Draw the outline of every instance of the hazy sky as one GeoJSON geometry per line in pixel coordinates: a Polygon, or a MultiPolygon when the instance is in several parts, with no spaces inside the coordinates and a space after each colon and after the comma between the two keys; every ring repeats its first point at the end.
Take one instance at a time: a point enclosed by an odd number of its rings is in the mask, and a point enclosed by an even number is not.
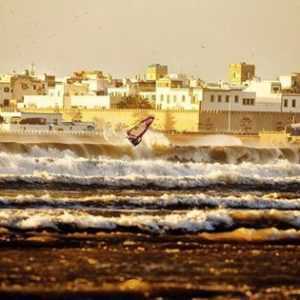
{"type": "Polygon", "coordinates": [[[170,72],[183,72],[200,77],[205,80],[226,79],[228,63],[244,61],[257,64],[257,74],[265,78],[273,78],[280,74],[287,74],[294,71],[300,71],[300,0],[121,0],[0,0],[0,73],[16,70],[21,71],[34,62],[39,73],[47,72],[65,75],[77,69],[100,69],[118,76],[132,75],[143,72],[146,65],[153,63],[168,64],[170,72]]]}

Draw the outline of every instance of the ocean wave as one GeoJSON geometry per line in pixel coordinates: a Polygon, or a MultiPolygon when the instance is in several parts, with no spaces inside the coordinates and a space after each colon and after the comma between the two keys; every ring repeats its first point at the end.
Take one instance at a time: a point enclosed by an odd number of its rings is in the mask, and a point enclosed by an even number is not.
{"type": "Polygon", "coordinates": [[[193,210],[182,212],[175,212],[164,214],[159,214],[129,213],[111,217],[99,215],[95,215],[89,212],[77,210],[44,210],[30,209],[26,210],[10,209],[0,211],[0,226],[14,230],[42,230],[47,229],[66,232],[77,231],[127,231],[129,232],[136,231],[159,234],[178,233],[225,232],[236,230],[240,228],[261,229],[274,228],[287,230],[288,229],[300,229],[300,212],[290,212],[274,210],[263,211],[247,210],[234,210],[220,209],[204,211],[205,210],[193,210]]]}
{"type": "Polygon", "coordinates": [[[13,196],[0,197],[0,208],[25,207],[40,207],[63,208],[98,209],[140,209],[144,210],[155,209],[177,209],[214,208],[249,209],[259,209],[296,210],[300,210],[300,198],[275,198],[278,196],[271,194],[266,194],[261,196],[249,194],[243,194],[239,196],[230,195],[232,196],[213,195],[205,193],[193,193],[189,194],[183,193],[165,193],[158,195],[146,195],[148,196],[139,195],[98,194],[87,196],[80,195],[74,196],[52,195],[48,193],[45,193],[40,195],[28,194],[13,196]]]}
{"type": "MultiPolygon", "coordinates": [[[[200,233],[198,237],[202,239],[217,242],[256,242],[254,243],[263,242],[289,242],[293,241],[298,242],[300,241],[300,231],[296,229],[287,229],[285,230],[271,227],[273,228],[260,229],[242,228],[236,229],[232,231],[215,233],[200,233]]],[[[259,251],[256,253],[259,254],[259,251]]]]}
{"type": "Polygon", "coordinates": [[[67,157],[68,156],[95,159],[102,157],[116,159],[126,159],[137,160],[146,159],[153,160],[157,159],[170,161],[189,162],[197,162],[212,163],[217,162],[227,164],[239,164],[243,162],[262,163],[268,163],[276,161],[280,159],[287,160],[293,163],[300,163],[300,151],[299,147],[287,147],[283,148],[275,147],[253,147],[241,145],[226,146],[208,145],[175,145],[158,142],[154,139],[151,143],[147,141],[137,147],[133,147],[126,143],[123,145],[113,144],[104,144],[48,143],[20,143],[4,142],[0,143],[0,153],[6,153],[9,155],[25,155],[26,157],[47,158],[51,159],[67,157]]]}
{"type": "Polygon", "coordinates": [[[142,159],[132,160],[125,157],[122,159],[110,159],[103,156],[91,159],[79,157],[69,151],[60,152],[54,149],[51,153],[37,148],[34,153],[30,155],[12,154],[4,152],[0,152],[0,174],[21,175],[32,175],[45,172],[50,175],[67,175],[86,177],[90,176],[117,177],[136,176],[153,177],[157,176],[174,177],[178,178],[183,177],[201,176],[210,178],[216,176],[219,180],[222,176],[231,178],[246,175],[254,178],[273,178],[278,177],[283,178],[300,176],[300,164],[292,163],[286,160],[278,160],[268,164],[259,164],[248,162],[244,162],[240,164],[205,163],[185,162],[167,161],[160,159],[142,159]]]}
{"type": "MultiPolygon", "coordinates": [[[[236,189],[246,189],[253,188],[257,190],[284,191],[298,191],[300,187],[300,176],[297,175],[298,171],[291,167],[290,173],[285,169],[282,170],[282,176],[280,176],[280,168],[274,165],[267,168],[261,168],[257,166],[257,174],[252,174],[251,169],[243,168],[236,170],[231,169],[223,171],[217,168],[215,169],[204,168],[208,172],[202,175],[196,175],[195,170],[188,169],[182,170],[182,173],[187,175],[181,175],[180,168],[176,168],[169,170],[171,174],[168,173],[166,168],[157,169],[158,176],[154,174],[153,169],[144,175],[139,175],[145,173],[145,169],[141,166],[136,168],[141,172],[136,171],[131,173],[126,168],[126,175],[117,175],[123,172],[112,170],[107,170],[107,175],[100,176],[82,175],[65,175],[45,172],[39,172],[32,170],[32,174],[26,175],[0,174],[0,188],[13,188],[17,189],[29,187],[43,187],[51,189],[72,188],[91,189],[100,188],[123,189],[163,189],[167,190],[178,189],[198,189],[218,187],[236,189]]],[[[84,169],[82,173],[90,173],[89,170],[84,169]]],[[[81,169],[76,168],[74,171],[75,174],[81,169]]],[[[200,174],[205,171],[199,170],[200,174]]],[[[106,173],[99,170],[99,173],[106,173]]]]}

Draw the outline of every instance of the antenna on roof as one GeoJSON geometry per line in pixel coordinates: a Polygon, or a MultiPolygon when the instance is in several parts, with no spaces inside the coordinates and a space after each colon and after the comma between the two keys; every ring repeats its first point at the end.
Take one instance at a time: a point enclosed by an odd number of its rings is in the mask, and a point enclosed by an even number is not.
{"type": "Polygon", "coordinates": [[[31,76],[34,76],[35,74],[35,66],[34,62],[32,62],[31,67],[31,73],[30,71],[31,76]]]}

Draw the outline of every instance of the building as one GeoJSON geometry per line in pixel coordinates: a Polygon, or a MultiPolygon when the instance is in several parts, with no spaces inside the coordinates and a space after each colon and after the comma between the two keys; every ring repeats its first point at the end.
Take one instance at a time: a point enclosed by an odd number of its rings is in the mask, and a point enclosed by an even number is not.
{"type": "Polygon", "coordinates": [[[11,87],[10,78],[9,78],[5,76],[1,76],[0,79],[0,107],[6,107],[10,106],[10,102],[12,95],[11,91],[11,87]]]}
{"type": "Polygon", "coordinates": [[[71,108],[92,109],[108,109],[111,107],[112,97],[108,95],[104,96],[91,95],[87,95],[85,96],[71,96],[70,98],[70,102],[69,104],[71,108]]]}
{"type": "Polygon", "coordinates": [[[50,81],[46,80],[46,84],[47,94],[43,95],[25,95],[24,98],[23,102],[17,104],[18,109],[27,108],[39,108],[37,109],[44,108],[63,108],[65,105],[64,101],[65,93],[65,84],[62,82],[56,82],[54,77],[54,83],[53,81],[49,82],[50,81]]]}
{"type": "Polygon", "coordinates": [[[256,102],[256,96],[255,92],[247,92],[240,89],[234,89],[212,88],[203,88],[203,99],[200,104],[200,111],[211,111],[215,112],[220,111],[254,111],[257,109],[256,102]]]}
{"type": "Polygon", "coordinates": [[[166,110],[199,110],[199,104],[202,99],[202,89],[181,88],[181,87],[177,88],[167,87],[157,87],[156,92],[156,105],[155,105],[157,109],[166,110]]]}
{"type": "Polygon", "coordinates": [[[165,77],[160,79],[156,81],[156,84],[157,88],[180,88],[187,87],[184,84],[183,80],[179,79],[173,79],[167,76],[165,77]]]}
{"type": "Polygon", "coordinates": [[[246,81],[253,80],[255,77],[255,65],[246,64],[244,61],[243,63],[235,64],[230,64],[229,67],[229,80],[231,84],[240,85],[241,85],[246,81]]]}
{"type": "Polygon", "coordinates": [[[281,85],[280,81],[276,80],[272,81],[266,80],[260,81],[262,80],[254,80],[249,82],[247,87],[245,87],[244,92],[250,92],[255,93],[256,97],[255,104],[255,111],[262,112],[282,112],[282,92],[281,85]]]}
{"type": "Polygon", "coordinates": [[[46,86],[45,81],[36,78],[29,74],[28,70],[25,74],[20,75],[18,74],[11,77],[11,85],[12,93],[11,98],[17,103],[23,102],[24,98],[24,96],[29,95],[45,95],[46,93],[46,86]]]}
{"type": "Polygon", "coordinates": [[[131,96],[135,96],[138,94],[137,89],[134,85],[124,85],[126,86],[114,87],[108,87],[107,92],[108,95],[117,97],[124,98],[131,96]]]}
{"type": "Polygon", "coordinates": [[[281,84],[282,90],[286,91],[290,93],[300,93],[300,73],[293,73],[293,74],[279,77],[279,80],[281,84]]]}
{"type": "Polygon", "coordinates": [[[300,93],[283,93],[282,96],[281,111],[283,112],[296,113],[300,113],[300,93]]]}
{"type": "Polygon", "coordinates": [[[159,80],[160,79],[164,77],[168,74],[168,67],[165,65],[156,64],[152,64],[147,67],[146,76],[146,80],[153,81],[159,80]]]}

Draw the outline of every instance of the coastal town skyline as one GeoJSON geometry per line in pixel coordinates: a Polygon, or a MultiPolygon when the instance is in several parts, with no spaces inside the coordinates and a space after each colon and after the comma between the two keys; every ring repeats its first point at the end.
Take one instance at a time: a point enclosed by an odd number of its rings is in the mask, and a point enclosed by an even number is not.
{"type": "Polygon", "coordinates": [[[19,72],[33,62],[41,73],[51,73],[62,76],[78,69],[100,69],[119,77],[130,76],[143,72],[144,66],[152,62],[168,64],[170,70],[179,73],[186,73],[208,80],[227,79],[227,65],[234,61],[245,61],[258,65],[257,74],[269,80],[278,74],[286,74],[297,71],[300,65],[299,50],[300,45],[295,39],[300,23],[298,16],[300,11],[299,1],[292,0],[287,3],[280,1],[253,1],[245,3],[237,0],[226,1],[196,1],[190,0],[184,3],[177,1],[152,2],[138,1],[89,1],[85,3],[78,1],[54,1],[42,2],[29,0],[25,2],[15,1],[0,1],[0,35],[6,37],[1,49],[2,55],[0,59],[1,72],[7,73],[13,70],[19,72]]]}

